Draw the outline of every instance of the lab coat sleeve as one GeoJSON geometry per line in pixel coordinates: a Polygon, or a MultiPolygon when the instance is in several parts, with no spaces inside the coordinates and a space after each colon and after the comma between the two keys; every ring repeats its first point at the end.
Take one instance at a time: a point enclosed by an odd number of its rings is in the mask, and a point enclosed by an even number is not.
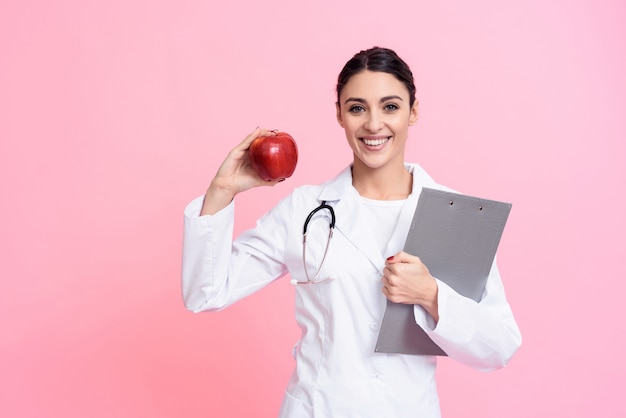
{"type": "Polygon", "coordinates": [[[520,346],[522,341],[521,334],[506,298],[501,278],[495,260],[480,303],[459,294],[441,280],[437,280],[438,288],[438,298],[439,320],[437,324],[417,305],[415,309],[416,320],[436,344],[444,350],[449,357],[478,370],[489,371],[504,367],[520,346]]]}
{"type": "Polygon", "coordinates": [[[286,267],[283,261],[286,223],[278,221],[283,216],[286,204],[278,205],[258,221],[255,228],[244,232],[233,241],[235,202],[213,215],[199,216],[202,205],[202,197],[193,201],[185,208],[182,263],[182,295],[186,308],[193,312],[220,310],[258,290],[286,273],[286,267]]]}

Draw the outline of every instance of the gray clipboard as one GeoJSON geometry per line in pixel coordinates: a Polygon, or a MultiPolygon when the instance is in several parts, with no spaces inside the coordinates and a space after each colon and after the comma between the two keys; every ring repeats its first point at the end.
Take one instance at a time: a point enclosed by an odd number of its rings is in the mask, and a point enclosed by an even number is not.
{"type": "MultiPolygon", "coordinates": [[[[500,202],[435,189],[423,188],[419,198],[404,249],[409,254],[417,255],[428,268],[432,276],[444,282],[460,294],[480,302],[512,204],[500,202]]],[[[446,354],[426,333],[415,321],[413,309],[415,305],[399,304],[388,301],[375,350],[382,353],[396,353],[445,356],[446,354]]]]}

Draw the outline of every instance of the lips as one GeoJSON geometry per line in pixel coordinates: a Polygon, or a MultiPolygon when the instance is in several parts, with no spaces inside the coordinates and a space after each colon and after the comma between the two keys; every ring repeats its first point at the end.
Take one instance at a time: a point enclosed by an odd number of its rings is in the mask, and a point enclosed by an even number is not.
{"type": "Polygon", "coordinates": [[[364,143],[365,145],[373,147],[381,146],[382,145],[391,139],[390,135],[389,137],[362,137],[361,139],[364,143]]]}

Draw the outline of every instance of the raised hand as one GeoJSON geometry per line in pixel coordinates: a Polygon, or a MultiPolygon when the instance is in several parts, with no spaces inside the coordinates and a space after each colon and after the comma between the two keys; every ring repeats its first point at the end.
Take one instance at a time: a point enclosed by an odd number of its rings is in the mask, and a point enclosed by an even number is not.
{"type": "Polygon", "coordinates": [[[254,187],[265,186],[273,186],[281,180],[269,181],[263,180],[253,168],[250,164],[248,153],[251,143],[257,138],[261,136],[266,136],[275,135],[276,131],[259,128],[256,128],[253,132],[246,136],[243,141],[230,151],[218,170],[209,187],[206,193],[201,215],[205,215],[214,214],[225,207],[231,202],[235,195],[254,187]]]}

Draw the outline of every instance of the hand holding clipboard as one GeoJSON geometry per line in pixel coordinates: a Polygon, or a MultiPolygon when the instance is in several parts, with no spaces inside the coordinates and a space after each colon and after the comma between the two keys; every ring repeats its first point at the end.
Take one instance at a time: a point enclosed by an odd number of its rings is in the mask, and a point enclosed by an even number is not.
{"type": "MultiPolygon", "coordinates": [[[[473,197],[446,191],[424,188],[421,192],[404,248],[407,253],[418,256],[427,267],[432,275],[447,284],[460,294],[479,302],[482,296],[512,204],[473,197]]],[[[410,304],[397,304],[387,300],[387,306],[376,346],[375,352],[432,355],[447,355],[444,351],[432,341],[425,332],[415,321],[413,310],[414,306],[410,304]]]]}

